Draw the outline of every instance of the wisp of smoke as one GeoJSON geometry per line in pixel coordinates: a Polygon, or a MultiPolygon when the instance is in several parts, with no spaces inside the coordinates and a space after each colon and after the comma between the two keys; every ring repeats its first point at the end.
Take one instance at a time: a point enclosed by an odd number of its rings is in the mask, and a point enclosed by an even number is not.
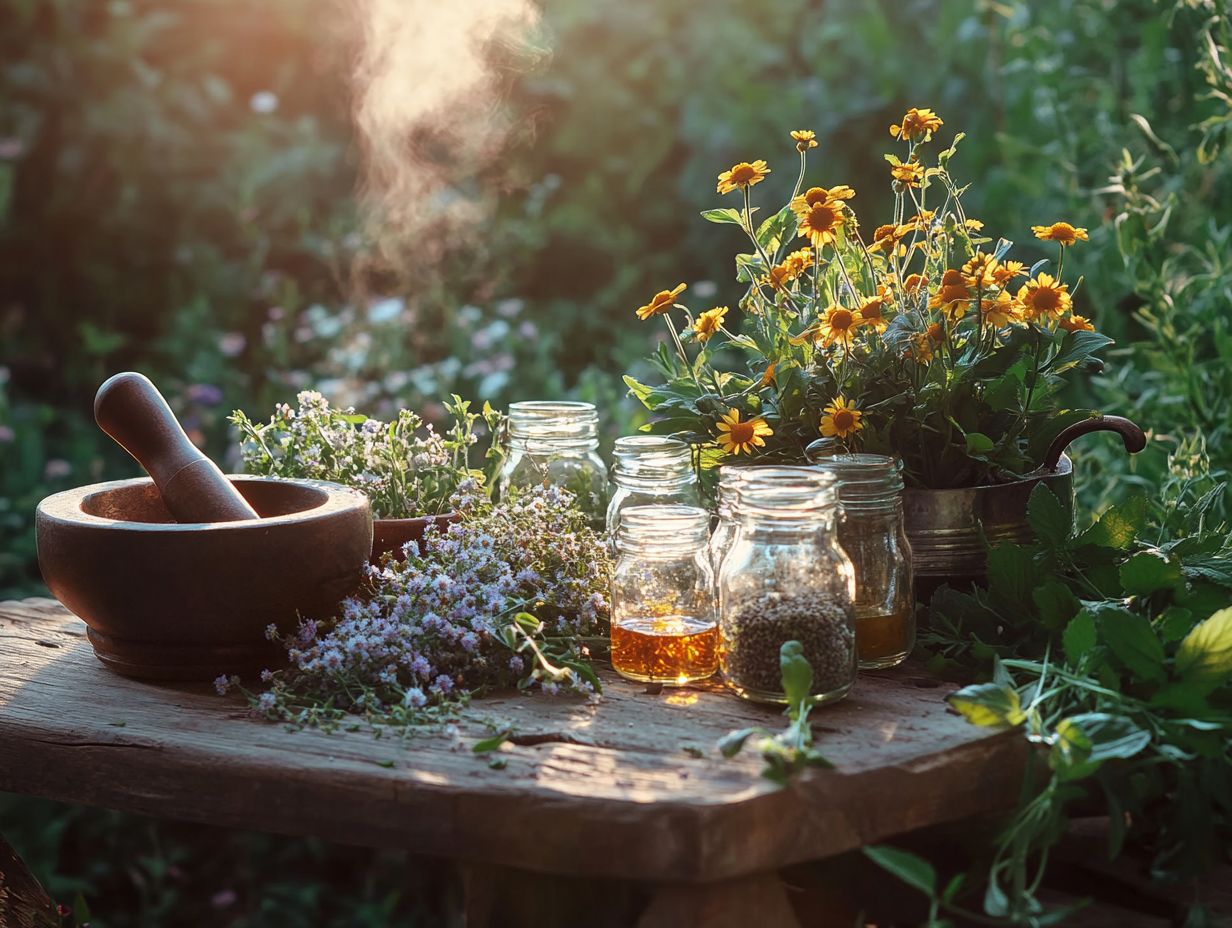
{"type": "Polygon", "coordinates": [[[531,0],[362,0],[363,44],[356,73],[356,121],[364,156],[363,200],[368,230],[387,268],[429,264],[482,217],[482,203],[460,186],[499,153],[511,124],[500,105],[500,62],[523,49],[539,14],[531,0]]]}

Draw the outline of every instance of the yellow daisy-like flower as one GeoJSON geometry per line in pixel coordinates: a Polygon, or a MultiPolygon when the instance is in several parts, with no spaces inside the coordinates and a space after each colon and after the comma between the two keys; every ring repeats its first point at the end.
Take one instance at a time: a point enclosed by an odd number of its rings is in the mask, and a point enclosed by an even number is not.
{"type": "Polygon", "coordinates": [[[915,160],[891,165],[891,173],[894,181],[906,187],[919,187],[924,177],[924,167],[915,160]]]}
{"type": "Polygon", "coordinates": [[[869,326],[878,332],[882,332],[887,329],[889,322],[884,313],[884,307],[885,297],[880,295],[863,302],[857,312],[859,316],[861,325],[869,326]]]}
{"type": "Polygon", "coordinates": [[[1057,322],[1058,327],[1070,332],[1083,331],[1095,331],[1095,328],[1089,319],[1080,315],[1074,314],[1060,318],[1057,322]]]}
{"type": "Polygon", "coordinates": [[[832,305],[826,311],[826,315],[818,322],[817,331],[819,337],[827,347],[840,341],[845,347],[850,347],[855,331],[862,323],[860,313],[837,305],[832,305]]]}
{"type": "Polygon", "coordinates": [[[826,200],[810,205],[798,196],[790,205],[798,220],[798,234],[808,239],[815,250],[835,241],[837,230],[844,225],[845,219],[841,202],[836,200],[826,200]]]}
{"type": "Polygon", "coordinates": [[[905,278],[903,282],[903,287],[906,294],[910,296],[918,296],[921,292],[926,291],[929,281],[927,277],[918,273],[912,273],[905,278]]]}
{"type": "Polygon", "coordinates": [[[1003,289],[995,299],[981,299],[981,313],[984,323],[996,328],[1003,328],[1018,321],[1021,309],[1017,301],[1008,292],[1003,289]]]}
{"type": "Polygon", "coordinates": [[[868,252],[885,251],[887,255],[897,254],[905,254],[907,248],[899,244],[904,237],[912,231],[912,227],[908,225],[899,226],[892,224],[884,224],[875,228],[868,248],[868,252]]]}
{"type": "Polygon", "coordinates": [[[640,320],[645,320],[657,315],[664,314],[670,310],[678,297],[687,287],[684,282],[671,290],[658,291],[649,303],[636,309],[636,314],[640,320]]]}
{"type": "Polygon", "coordinates": [[[722,325],[729,308],[725,306],[720,306],[702,313],[696,319],[692,329],[698,341],[704,343],[717,333],[722,325]]]}
{"type": "Polygon", "coordinates": [[[960,320],[965,315],[971,295],[962,273],[953,269],[947,269],[943,275],[940,287],[929,302],[929,309],[940,309],[952,321],[960,320]]]}
{"type": "Polygon", "coordinates": [[[912,107],[905,114],[900,124],[891,125],[889,132],[893,137],[908,141],[918,138],[928,141],[934,131],[938,130],[943,124],[943,120],[930,109],[912,107]]]}
{"type": "Polygon", "coordinates": [[[774,289],[779,290],[786,290],[789,284],[795,277],[790,266],[785,262],[771,267],[763,281],[774,289]]]}
{"type": "Polygon", "coordinates": [[[1026,272],[1023,262],[1015,261],[1006,261],[995,268],[993,276],[996,283],[1003,286],[1009,283],[1018,276],[1025,276],[1026,272]]]}
{"type": "Polygon", "coordinates": [[[765,443],[764,438],[773,435],[773,429],[760,417],[741,422],[741,414],[739,409],[729,408],[727,414],[723,416],[717,424],[719,434],[715,437],[724,452],[737,456],[743,452],[751,455],[755,447],[764,447],[765,443]]]}
{"type": "Polygon", "coordinates": [[[824,414],[821,418],[819,426],[821,434],[825,437],[834,437],[845,438],[863,429],[862,417],[863,413],[840,394],[835,400],[825,407],[824,414]]]}
{"type": "Polygon", "coordinates": [[[993,256],[978,251],[962,266],[962,276],[968,286],[976,289],[989,290],[997,286],[996,273],[999,264],[993,256]]]}
{"type": "Polygon", "coordinates": [[[717,193],[726,194],[737,189],[746,189],[760,182],[771,172],[766,161],[760,159],[751,163],[745,162],[738,163],[729,170],[718,175],[717,193]]]}
{"type": "Polygon", "coordinates": [[[790,269],[793,277],[797,277],[813,266],[814,260],[812,249],[809,246],[790,253],[785,257],[782,263],[790,269]]]}
{"type": "Polygon", "coordinates": [[[1088,231],[1084,228],[1077,228],[1066,222],[1056,222],[1047,226],[1040,225],[1031,227],[1037,239],[1055,241],[1064,246],[1072,246],[1078,241],[1088,241],[1088,231]]]}
{"type": "MultiPolygon", "coordinates": [[[[832,188],[816,186],[808,188],[797,200],[802,199],[807,206],[811,206],[831,200],[847,200],[852,198],[856,195],[854,189],[846,185],[838,185],[832,188]]],[[[793,199],[793,211],[797,208],[793,199]]]]}
{"type": "Polygon", "coordinates": [[[796,141],[797,150],[802,153],[818,146],[814,130],[793,130],[791,134],[792,139],[796,141]]]}
{"type": "Polygon", "coordinates": [[[1046,273],[1040,273],[1037,277],[1024,284],[1017,294],[1017,298],[1026,316],[1031,319],[1049,316],[1056,318],[1069,313],[1072,307],[1072,302],[1067,285],[1061,283],[1046,273]]]}
{"type": "Polygon", "coordinates": [[[770,363],[767,367],[760,380],[758,388],[763,389],[770,386],[774,383],[775,365],[774,363],[770,363]]]}
{"type": "Polygon", "coordinates": [[[983,221],[970,218],[965,220],[964,224],[966,228],[975,231],[982,230],[984,226],[983,221]]]}

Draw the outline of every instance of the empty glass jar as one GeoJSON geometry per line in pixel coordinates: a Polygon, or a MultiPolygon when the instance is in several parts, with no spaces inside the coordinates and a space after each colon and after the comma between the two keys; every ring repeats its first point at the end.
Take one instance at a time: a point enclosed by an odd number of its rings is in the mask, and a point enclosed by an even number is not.
{"type": "Polygon", "coordinates": [[[840,699],[848,693],[855,679],[854,573],[851,562],[838,544],[836,529],[837,502],[833,476],[808,468],[790,468],[795,472],[791,481],[741,481],[735,508],[737,536],[723,563],[720,575],[720,663],[726,682],[739,696],[756,701],[786,703],[781,680],[779,653],[783,642],[798,640],[814,672],[812,693],[821,703],[840,699]]]}
{"type": "Polygon", "coordinates": [[[709,513],[699,507],[651,505],[628,507],[622,512],[618,533],[619,554],[613,576],[611,624],[611,659],[614,669],[624,677],[640,681],[680,685],[710,677],[718,665],[718,634],[714,596],[714,580],[708,552],[709,513]]]}
{"type": "Polygon", "coordinates": [[[629,507],[645,505],[673,505],[698,506],[697,475],[693,469],[691,448],[683,442],[665,437],[640,435],[622,437],[616,440],[613,453],[614,461],[612,476],[614,488],[606,513],[607,531],[615,539],[622,511],[629,507]]]}
{"type": "Polygon", "coordinates": [[[577,507],[587,514],[595,528],[602,529],[604,524],[608,489],[606,468],[598,453],[598,413],[590,403],[559,401],[524,401],[511,403],[506,424],[506,457],[497,480],[498,495],[503,499],[511,489],[550,485],[567,489],[575,495],[577,507]]]}
{"type": "Polygon", "coordinates": [[[851,454],[814,458],[816,467],[835,476],[838,494],[844,516],[838,528],[839,542],[854,564],[856,580],[856,622],[859,665],[862,669],[882,669],[904,662],[916,643],[910,546],[905,531],[902,498],[904,485],[898,460],[887,456],[868,454],[851,454]]]}

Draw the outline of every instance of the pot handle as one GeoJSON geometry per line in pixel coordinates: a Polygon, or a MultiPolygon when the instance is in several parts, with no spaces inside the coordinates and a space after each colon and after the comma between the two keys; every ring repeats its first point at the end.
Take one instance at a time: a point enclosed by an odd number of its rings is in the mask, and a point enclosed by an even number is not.
{"type": "Polygon", "coordinates": [[[1074,424],[1061,431],[1049,446],[1044,461],[1044,469],[1048,471],[1056,471],[1061,455],[1072,441],[1080,436],[1097,431],[1113,431],[1118,433],[1122,438],[1126,451],[1131,454],[1141,452],[1146,446],[1147,442],[1145,433],[1138,425],[1124,417],[1099,415],[1074,424]]]}

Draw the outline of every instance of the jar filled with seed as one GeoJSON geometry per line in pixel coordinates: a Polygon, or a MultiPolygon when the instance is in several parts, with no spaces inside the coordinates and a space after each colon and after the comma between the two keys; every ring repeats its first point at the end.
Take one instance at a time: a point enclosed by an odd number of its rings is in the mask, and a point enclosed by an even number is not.
{"type": "Polygon", "coordinates": [[[562,487],[574,494],[576,506],[589,516],[592,526],[598,530],[604,528],[608,489],[607,470],[598,452],[598,415],[593,403],[557,401],[524,401],[510,404],[505,429],[505,459],[497,478],[497,494],[503,499],[513,490],[545,485],[562,487]]]}
{"type": "Polygon", "coordinates": [[[696,473],[693,467],[691,448],[682,441],[660,436],[639,435],[622,437],[616,440],[613,452],[614,462],[612,473],[614,488],[606,513],[607,530],[612,540],[616,539],[622,511],[635,506],[654,505],[671,505],[698,506],[699,498],[696,473]]]}
{"type": "Polygon", "coordinates": [[[796,468],[792,482],[742,480],[735,506],[737,537],[723,562],[720,579],[720,664],[727,685],[745,699],[785,704],[779,660],[780,647],[788,640],[798,640],[814,672],[812,694],[822,703],[843,698],[854,684],[856,669],[854,574],[851,562],[838,544],[836,529],[837,503],[833,476],[810,468],[796,468]]]}
{"type": "Polygon", "coordinates": [[[709,513],[701,508],[673,505],[632,506],[623,510],[618,533],[618,556],[613,575],[611,626],[611,660],[614,669],[624,677],[644,682],[682,685],[711,676],[717,669],[719,637],[714,597],[714,583],[708,548],[709,513]]]}
{"type": "Polygon", "coordinates": [[[894,667],[906,660],[915,644],[915,627],[911,551],[905,531],[902,492],[904,487],[900,463],[893,457],[870,454],[850,454],[814,457],[816,468],[834,475],[843,516],[838,529],[839,542],[854,564],[856,577],[856,628],[860,669],[870,670],[894,667]]]}

